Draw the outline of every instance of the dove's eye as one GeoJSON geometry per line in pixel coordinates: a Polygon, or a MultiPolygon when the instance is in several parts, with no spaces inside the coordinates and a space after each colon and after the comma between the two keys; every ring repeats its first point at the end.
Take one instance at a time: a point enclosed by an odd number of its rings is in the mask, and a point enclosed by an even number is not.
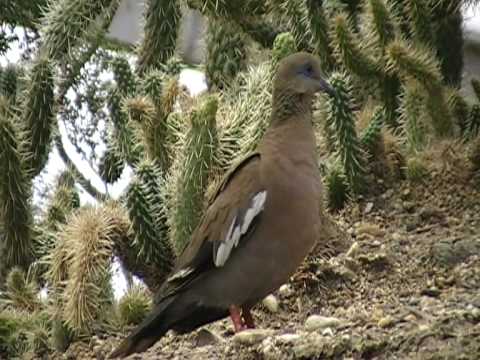
{"type": "Polygon", "coordinates": [[[312,65],[310,64],[306,64],[301,68],[300,73],[308,77],[313,77],[314,70],[312,65]]]}

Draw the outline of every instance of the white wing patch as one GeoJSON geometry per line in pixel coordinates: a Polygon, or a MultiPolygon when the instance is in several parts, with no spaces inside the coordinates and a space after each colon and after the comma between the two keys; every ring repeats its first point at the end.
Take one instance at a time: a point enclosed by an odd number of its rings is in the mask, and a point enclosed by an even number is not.
{"type": "Polygon", "coordinates": [[[168,277],[166,281],[169,282],[173,281],[186,277],[194,271],[194,269],[190,267],[185,268],[181,269],[173,274],[169,277],[168,277]]]}
{"type": "Polygon", "coordinates": [[[214,260],[215,266],[220,267],[224,265],[228,259],[233,248],[237,246],[242,235],[244,235],[248,230],[254,218],[262,211],[263,211],[267,195],[267,191],[265,190],[257,193],[251,200],[249,206],[242,219],[238,219],[235,215],[228,230],[226,238],[222,241],[214,255],[214,260]]]}

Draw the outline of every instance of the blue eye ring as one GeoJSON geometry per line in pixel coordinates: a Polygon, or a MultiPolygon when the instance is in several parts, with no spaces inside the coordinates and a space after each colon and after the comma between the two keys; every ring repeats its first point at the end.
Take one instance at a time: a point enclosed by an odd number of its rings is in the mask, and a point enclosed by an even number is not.
{"type": "Polygon", "coordinates": [[[304,65],[300,71],[301,74],[306,76],[308,77],[312,77],[314,72],[313,66],[310,64],[308,63],[304,65]]]}

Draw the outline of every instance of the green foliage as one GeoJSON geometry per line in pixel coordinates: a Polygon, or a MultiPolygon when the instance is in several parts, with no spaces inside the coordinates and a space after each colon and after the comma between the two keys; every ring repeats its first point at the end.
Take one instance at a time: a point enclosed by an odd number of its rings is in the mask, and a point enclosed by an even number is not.
{"type": "Polygon", "coordinates": [[[149,0],[147,3],[144,32],[144,38],[138,52],[138,57],[137,70],[139,74],[143,74],[149,69],[155,68],[158,69],[172,56],[175,49],[180,16],[179,2],[176,0],[149,0]]]}
{"type": "Polygon", "coordinates": [[[51,149],[52,133],[55,122],[54,99],[54,87],[53,68],[51,63],[48,58],[39,58],[33,65],[29,73],[29,77],[27,81],[27,87],[23,95],[24,100],[22,104],[23,111],[21,116],[25,139],[26,149],[24,150],[27,155],[27,163],[26,165],[29,170],[30,176],[34,177],[39,174],[46,164],[51,149]]]}
{"type": "Polygon", "coordinates": [[[120,322],[124,325],[138,325],[145,317],[149,311],[151,307],[151,299],[142,286],[135,285],[129,289],[119,301],[117,309],[120,322]]]}
{"type": "Polygon", "coordinates": [[[245,41],[240,29],[229,21],[222,19],[211,18],[209,22],[207,38],[207,55],[205,72],[207,84],[210,89],[222,89],[227,87],[241,70],[245,67],[246,53],[245,41]]]}
{"type": "Polygon", "coordinates": [[[327,167],[327,172],[325,176],[325,182],[327,190],[327,205],[330,210],[335,211],[342,209],[345,205],[349,198],[348,193],[349,192],[347,180],[343,172],[342,167],[339,162],[335,162],[327,167]]]}
{"type": "Polygon", "coordinates": [[[33,259],[33,252],[31,232],[32,220],[32,214],[30,206],[30,195],[31,183],[24,169],[24,164],[23,159],[20,153],[20,143],[18,133],[12,123],[8,120],[7,114],[0,114],[0,219],[4,223],[3,234],[0,235],[0,242],[4,247],[4,253],[2,254],[3,264],[7,269],[17,265],[26,270],[33,259]]]}
{"type": "Polygon", "coordinates": [[[335,155],[340,163],[346,178],[349,188],[353,194],[357,195],[362,192],[364,185],[364,165],[363,152],[361,148],[360,142],[357,136],[355,126],[355,117],[351,108],[351,87],[349,78],[346,74],[338,73],[334,73],[330,78],[330,83],[336,92],[336,96],[331,98],[327,101],[328,105],[328,116],[326,120],[327,125],[331,128],[334,135],[335,147],[335,155]]]}
{"type": "Polygon", "coordinates": [[[215,97],[210,96],[196,109],[192,113],[190,117],[190,127],[186,136],[182,156],[181,166],[177,184],[177,200],[175,205],[173,217],[173,241],[176,251],[180,252],[188,242],[191,234],[197,225],[203,210],[204,200],[204,194],[207,188],[208,183],[212,176],[212,171],[217,162],[218,146],[219,146],[216,125],[216,116],[218,101],[215,97]]]}
{"type": "Polygon", "coordinates": [[[79,44],[81,40],[85,38],[88,33],[88,29],[92,26],[97,18],[114,0],[60,0],[58,1],[50,1],[44,16],[41,27],[42,37],[42,47],[41,52],[47,58],[55,60],[62,60],[63,57],[70,54],[73,47],[79,44]]]}

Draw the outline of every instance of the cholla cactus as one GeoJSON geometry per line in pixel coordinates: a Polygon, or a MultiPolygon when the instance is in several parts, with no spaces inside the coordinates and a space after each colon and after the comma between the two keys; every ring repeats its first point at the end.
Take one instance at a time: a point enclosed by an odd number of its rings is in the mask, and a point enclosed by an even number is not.
{"type": "Polygon", "coordinates": [[[177,33],[180,17],[179,1],[175,0],[150,0],[147,2],[148,8],[146,12],[144,39],[139,49],[138,64],[137,70],[140,75],[151,69],[160,68],[173,54],[176,45],[177,33]]]}
{"type": "Polygon", "coordinates": [[[41,58],[36,61],[29,73],[30,77],[26,82],[28,86],[23,95],[25,102],[22,104],[23,110],[21,117],[23,124],[27,147],[24,151],[27,155],[28,168],[32,177],[36,176],[44,167],[47,161],[50,152],[55,115],[54,106],[54,88],[53,67],[48,58],[41,58]]]}
{"type": "Polygon", "coordinates": [[[326,120],[327,125],[331,128],[334,135],[335,143],[335,154],[342,167],[350,189],[355,195],[360,193],[363,189],[365,181],[364,176],[364,164],[363,153],[356,133],[355,124],[355,118],[351,106],[351,87],[349,78],[344,74],[340,73],[335,73],[330,78],[330,82],[336,92],[336,96],[328,100],[328,117],[326,120]]]}
{"type": "Polygon", "coordinates": [[[218,19],[212,18],[209,23],[207,41],[206,78],[207,84],[210,89],[222,89],[228,86],[239,72],[245,67],[246,53],[246,49],[244,37],[239,28],[230,22],[223,19],[218,19]]]}
{"type": "Polygon", "coordinates": [[[188,242],[190,235],[196,226],[200,218],[204,203],[204,194],[208,185],[209,180],[212,179],[212,171],[217,161],[218,149],[218,139],[216,125],[216,116],[218,100],[212,96],[205,99],[199,108],[194,110],[190,116],[190,127],[186,136],[181,161],[177,170],[179,173],[177,183],[177,192],[172,224],[174,246],[178,252],[182,250],[188,242]]]}
{"type": "Polygon", "coordinates": [[[30,206],[30,195],[31,183],[24,166],[24,160],[20,152],[21,146],[17,130],[13,124],[9,121],[9,111],[0,108],[0,201],[2,205],[0,209],[0,216],[4,224],[3,231],[2,241],[6,249],[2,263],[7,269],[13,266],[19,266],[26,271],[33,260],[32,229],[32,214],[30,206]]]}
{"type": "Polygon", "coordinates": [[[144,288],[138,285],[134,285],[133,287],[129,289],[123,297],[119,300],[117,308],[117,315],[120,321],[123,325],[137,325],[144,319],[151,307],[151,299],[144,288]]]}

